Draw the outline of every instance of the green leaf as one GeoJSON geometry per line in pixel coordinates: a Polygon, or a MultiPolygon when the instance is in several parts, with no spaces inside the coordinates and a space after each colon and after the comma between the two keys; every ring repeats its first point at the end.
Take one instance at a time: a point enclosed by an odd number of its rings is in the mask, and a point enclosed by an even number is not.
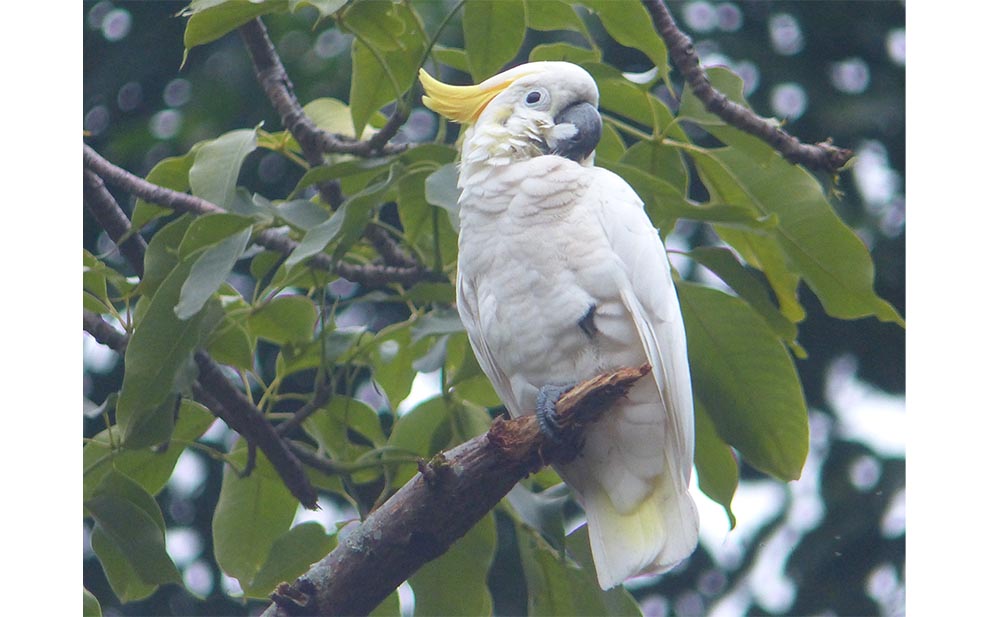
{"type": "MultiPolygon", "coordinates": [[[[181,156],[164,158],[153,166],[145,178],[148,182],[182,193],[189,191],[189,171],[193,163],[199,144],[196,144],[189,152],[181,156]]],[[[161,216],[171,213],[171,209],[138,198],[135,204],[132,217],[132,228],[141,229],[151,221],[161,216]]]]}
{"type": "Polygon", "coordinates": [[[780,155],[774,155],[769,163],[759,163],[735,148],[721,148],[702,153],[692,153],[702,177],[709,190],[725,202],[743,204],[762,215],[775,215],[779,220],[773,234],[786,257],[790,271],[799,274],[819,298],[828,314],[843,319],[853,319],[873,315],[879,319],[904,325],[904,321],[892,305],[878,297],[874,290],[874,265],[866,247],[857,235],[841,221],[827,201],[817,180],[804,169],[786,162],[780,155]]]}
{"type": "Polygon", "coordinates": [[[638,615],[640,611],[628,592],[621,588],[605,592],[600,589],[590,562],[591,569],[581,568],[571,560],[562,557],[528,526],[516,523],[516,534],[524,573],[528,589],[528,614],[532,616],[569,615],[638,615]]]}
{"type": "Polygon", "coordinates": [[[115,427],[102,431],[91,439],[83,449],[83,499],[91,497],[105,477],[112,472],[123,474],[135,482],[150,495],[157,495],[166,484],[180,455],[185,449],[185,442],[196,441],[209,427],[216,418],[205,407],[188,399],[182,399],[171,442],[166,448],[119,449],[113,450],[109,433],[112,429],[116,436],[119,432],[115,427]]]}
{"type": "Polygon", "coordinates": [[[267,559],[248,587],[243,589],[246,597],[267,598],[281,582],[294,580],[306,572],[312,564],[326,556],[336,546],[335,538],[328,535],[325,530],[319,523],[310,521],[291,528],[274,541],[267,559]]]}
{"type": "Polygon", "coordinates": [[[684,160],[678,149],[663,144],[657,141],[640,141],[630,147],[621,158],[621,162],[637,168],[670,184],[685,195],[689,185],[689,173],[684,160]]]}
{"type": "Polygon", "coordinates": [[[179,319],[185,320],[197,314],[205,304],[227,279],[238,259],[243,255],[252,233],[252,229],[248,227],[204,250],[194,262],[187,278],[182,286],[178,303],[174,310],[179,319]]]}
{"type": "Polygon", "coordinates": [[[438,308],[416,319],[412,327],[412,342],[417,342],[425,337],[463,332],[464,328],[456,310],[451,308],[438,308]]]}
{"type": "Polygon", "coordinates": [[[370,354],[370,359],[374,381],[380,387],[388,401],[389,409],[393,411],[409,395],[415,375],[412,364],[417,356],[418,349],[412,347],[410,326],[402,326],[389,333],[374,345],[370,354]]]}
{"type": "Polygon", "coordinates": [[[203,143],[196,152],[194,162],[189,170],[189,184],[193,194],[226,210],[230,210],[236,197],[237,180],[244,160],[257,146],[257,129],[238,129],[225,134],[211,141],[203,143]]]}
{"type": "Polygon", "coordinates": [[[449,163],[430,173],[424,182],[425,198],[428,203],[441,208],[447,212],[450,222],[454,229],[459,230],[459,206],[458,201],[461,191],[457,186],[458,168],[456,164],[449,163]]]}
{"type": "Polygon", "coordinates": [[[404,33],[405,22],[394,13],[395,4],[388,0],[362,0],[364,1],[350,3],[338,18],[338,23],[343,30],[351,32],[366,43],[381,51],[394,51],[401,48],[400,35],[404,33]]]}
{"type": "MultiPolygon", "coordinates": [[[[297,503],[263,453],[258,451],[256,455],[256,466],[250,475],[243,478],[229,465],[224,466],[222,485],[212,521],[214,551],[217,562],[224,572],[237,579],[245,590],[251,588],[251,584],[269,558],[275,541],[289,530],[297,508],[297,503]]],[[[247,459],[247,446],[241,442],[229,456],[241,469],[247,459]]]]}
{"type": "Polygon", "coordinates": [[[211,334],[206,344],[206,349],[210,356],[219,363],[233,366],[245,370],[252,370],[254,366],[254,358],[256,343],[256,336],[252,335],[247,323],[247,318],[243,311],[243,307],[238,307],[234,310],[239,312],[236,316],[232,315],[230,309],[227,305],[223,319],[211,334]]]}
{"type": "MultiPolygon", "coordinates": [[[[379,416],[371,407],[361,401],[340,395],[335,395],[326,405],[304,421],[303,427],[334,460],[350,462],[373,449],[383,447],[387,441],[382,430],[379,416]]],[[[380,469],[369,469],[353,474],[354,482],[361,483],[372,481],[380,477],[380,469]]]]}
{"type": "Polygon", "coordinates": [[[144,275],[141,281],[139,288],[146,298],[151,298],[165,279],[175,268],[179,261],[178,249],[190,225],[198,219],[186,213],[172,221],[157,231],[151,238],[145,253],[144,266],[144,275]]]}
{"type": "Polygon", "coordinates": [[[796,325],[790,321],[779,311],[763,281],[753,270],[741,263],[730,249],[719,247],[699,247],[686,254],[692,259],[711,270],[745,300],[766,320],[776,334],[796,349],[803,350],[795,341],[798,331],[796,325]]]}
{"type": "MultiPolygon", "coordinates": [[[[120,473],[112,472],[105,476],[90,498],[84,501],[85,512],[94,519],[100,538],[99,542],[94,542],[94,549],[101,558],[104,548],[111,547],[111,561],[121,556],[142,584],[149,586],[181,581],[181,576],[165,549],[164,520],[155,500],[136,483],[120,473]]],[[[121,580],[126,589],[130,587],[128,580],[121,580]]]]}
{"type": "Polygon", "coordinates": [[[97,599],[89,590],[84,588],[83,601],[83,613],[84,617],[101,617],[102,613],[100,605],[97,599]]]}
{"type": "MultiPolygon", "coordinates": [[[[449,424],[449,411],[444,400],[440,395],[422,402],[412,410],[399,417],[392,429],[388,445],[395,448],[412,452],[424,458],[428,458],[448,445],[451,434],[449,424]]],[[[406,463],[397,467],[391,483],[396,486],[402,486],[417,473],[417,465],[410,463],[406,463]]]]}
{"type": "Polygon", "coordinates": [[[396,177],[399,164],[395,163],[390,169],[386,178],[368,187],[347,199],[337,211],[326,221],[309,229],[301,241],[285,262],[287,267],[291,267],[322,251],[331,243],[339,239],[339,243],[335,251],[337,257],[341,256],[362,234],[372,215],[374,207],[382,201],[382,195],[390,188],[396,177]]]}
{"type": "Polygon", "coordinates": [[[189,17],[184,34],[184,42],[186,53],[192,48],[215,40],[256,17],[273,12],[285,11],[288,6],[288,0],[252,0],[248,2],[241,0],[207,0],[203,2],[193,1],[182,14],[189,17]]]}
{"type": "Polygon", "coordinates": [[[142,318],[133,332],[124,356],[125,371],[117,407],[117,422],[123,432],[123,442],[127,447],[138,448],[157,444],[167,439],[171,432],[172,394],[194,351],[217,323],[221,315],[217,305],[216,311],[204,310],[185,320],[178,319],[173,309],[178,302],[181,289],[192,267],[191,261],[183,261],[168,275],[152,298],[142,318]]]}
{"type": "Polygon", "coordinates": [[[318,312],[312,300],[306,296],[296,295],[283,295],[265,303],[248,317],[248,325],[254,336],[279,344],[308,341],[312,339],[318,312]]]}
{"type": "Polygon", "coordinates": [[[154,593],[158,589],[158,584],[150,584],[143,582],[136,572],[131,566],[126,555],[107,533],[97,526],[91,532],[91,545],[99,560],[111,588],[121,603],[131,602],[144,599],[154,593]]]}
{"type": "Polygon", "coordinates": [[[525,5],[526,22],[528,27],[534,30],[546,31],[557,30],[569,30],[581,33],[590,41],[592,38],[573,6],[562,0],[526,0],[525,5]]]}
{"type": "Polygon", "coordinates": [[[772,288],[781,313],[791,322],[799,324],[805,317],[805,311],[799,300],[800,277],[791,271],[779,242],[775,236],[761,233],[754,233],[739,226],[714,225],[717,235],[737,251],[748,264],[761,270],[772,288]]]}
{"type": "Polygon", "coordinates": [[[433,47],[432,54],[438,62],[444,64],[464,73],[469,73],[469,61],[466,52],[462,49],[445,47],[438,43],[433,47]]]}
{"type": "Polygon", "coordinates": [[[602,134],[601,139],[596,148],[596,160],[599,165],[604,162],[613,163],[619,161],[626,150],[624,142],[617,130],[609,123],[604,123],[602,130],[602,134]]]}
{"type": "Polygon", "coordinates": [[[695,457],[699,487],[704,494],[723,507],[728,518],[732,530],[736,524],[736,519],[731,508],[731,503],[737,488],[739,476],[738,466],[732,450],[717,434],[715,426],[699,399],[694,401],[696,446],[695,457]]]}
{"type": "Polygon", "coordinates": [[[488,513],[444,554],[438,558],[425,564],[408,580],[415,594],[415,611],[417,615],[441,616],[492,615],[493,603],[487,584],[487,577],[497,543],[494,514],[488,513]]]}
{"type": "MultiPolygon", "coordinates": [[[[398,47],[390,52],[370,47],[358,38],[354,39],[351,54],[352,65],[350,103],[355,136],[361,134],[369,119],[385,104],[398,98],[415,83],[417,70],[425,54],[427,42],[422,36],[417,24],[418,16],[406,4],[395,4],[392,9],[393,15],[402,23],[402,28],[396,39],[398,47]]],[[[388,4],[387,0],[379,0],[388,4]]]]}
{"type": "Polygon", "coordinates": [[[710,288],[680,281],[677,286],[687,333],[694,396],[710,416],[720,437],[739,451],[746,461],[760,470],[785,481],[799,479],[808,451],[809,437],[807,410],[800,381],[792,360],[782,343],[763,320],[741,299],[710,288]]]}
{"type": "Polygon", "coordinates": [[[532,49],[529,55],[529,62],[540,61],[564,61],[579,64],[586,62],[601,62],[601,54],[599,50],[578,47],[567,43],[558,42],[538,45],[532,49]]]}
{"type": "MultiPolygon", "coordinates": [[[[309,102],[303,107],[303,111],[317,127],[331,133],[343,135],[349,137],[354,137],[353,127],[350,107],[340,100],[333,98],[320,98],[309,102]]],[[[372,3],[362,2],[353,6],[376,4],[372,3]]]]}
{"type": "Polygon", "coordinates": [[[525,4],[520,0],[499,0],[495,2],[467,2],[464,8],[463,19],[463,36],[471,74],[475,82],[479,82],[493,75],[516,56],[524,39],[525,31],[525,4]]]}
{"type": "Polygon", "coordinates": [[[650,16],[641,3],[615,2],[608,0],[579,0],[582,4],[596,13],[610,36],[623,46],[637,49],[646,55],[658,69],[659,73],[665,80],[668,76],[669,70],[666,46],[655,30],[650,16]]]}

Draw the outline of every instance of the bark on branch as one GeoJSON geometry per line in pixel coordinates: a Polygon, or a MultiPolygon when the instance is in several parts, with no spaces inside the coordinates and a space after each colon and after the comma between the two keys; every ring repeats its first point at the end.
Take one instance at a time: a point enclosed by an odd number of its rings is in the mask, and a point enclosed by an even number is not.
{"type": "Polygon", "coordinates": [[[701,67],[690,38],[677,27],[664,0],[642,0],[651,17],[656,30],[666,43],[671,61],[683,76],[692,91],[704,104],[707,111],[714,113],[732,126],[760,138],[770,145],[792,163],[800,164],[814,170],[836,173],[854,156],[851,150],[833,146],[829,140],[810,145],[804,144],[787,132],[755,114],[750,110],[730,100],[712,86],[705,72],[701,67]]]}
{"type": "Polygon", "coordinates": [[[240,33],[247,47],[262,87],[281,118],[284,126],[295,136],[310,164],[317,160],[321,161],[321,153],[342,153],[366,157],[400,152],[407,149],[407,145],[387,144],[388,140],[396,134],[406,117],[399,106],[385,127],[369,140],[362,141],[328,133],[317,127],[303,111],[293,91],[293,87],[283,65],[278,57],[262,22],[258,17],[241,26],[240,33]]]}
{"type": "Polygon", "coordinates": [[[549,463],[563,462],[576,455],[577,448],[583,428],[598,419],[616,401],[624,396],[636,381],[651,371],[647,364],[637,368],[621,368],[583,382],[560,398],[557,407],[564,433],[564,445],[556,446],[545,440],[533,415],[510,420],[497,419],[489,431],[421,465],[419,473],[354,529],[342,532],[337,548],[293,583],[282,583],[272,595],[273,602],[263,614],[268,617],[298,615],[366,615],[425,563],[440,556],[500,501],[518,481],[549,463]]]}

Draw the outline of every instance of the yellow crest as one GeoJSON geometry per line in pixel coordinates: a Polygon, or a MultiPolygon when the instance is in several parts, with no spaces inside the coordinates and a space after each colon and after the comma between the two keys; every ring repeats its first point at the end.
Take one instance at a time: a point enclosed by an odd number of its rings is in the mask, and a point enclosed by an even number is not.
{"type": "Polygon", "coordinates": [[[535,72],[530,64],[519,66],[494,76],[477,85],[467,86],[458,86],[443,83],[434,78],[423,69],[419,69],[419,78],[425,91],[422,101],[426,107],[447,118],[462,124],[475,122],[486,107],[495,96],[504,90],[520,77],[535,72]]]}

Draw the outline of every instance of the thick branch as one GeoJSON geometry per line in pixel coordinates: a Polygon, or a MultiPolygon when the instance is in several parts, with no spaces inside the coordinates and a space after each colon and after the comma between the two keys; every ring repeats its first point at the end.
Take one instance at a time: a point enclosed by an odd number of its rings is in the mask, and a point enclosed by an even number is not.
{"type": "Polygon", "coordinates": [[[755,114],[750,110],[732,101],[714,88],[701,67],[690,38],[677,27],[668,8],[663,0],[642,0],[652,19],[654,27],[666,43],[671,61],[680,72],[693,92],[704,104],[708,111],[715,114],[733,126],[765,141],[792,163],[801,164],[811,169],[836,173],[849,161],[853,154],[851,150],[835,147],[829,140],[811,145],[804,144],[787,132],[755,114]]]}
{"type": "MultiPolygon", "coordinates": [[[[268,616],[309,615],[366,615],[421,566],[442,554],[500,501],[518,481],[549,463],[566,461],[576,454],[573,446],[551,446],[539,430],[535,416],[525,416],[514,420],[497,420],[489,431],[421,465],[421,471],[354,530],[342,532],[337,548],[292,584],[282,583],[272,596],[273,603],[263,614],[268,616]]],[[[624,396],[633,384],[650,371],[649,365],[636,368],[622,368],[584,382],[563,396],[557,404],[566,443],[578,443],[583,427],[599,418],[611,404],[624,396]]]]}
{"type": "MultiPolygon", "coordinates": [[[[106,181],[150,202],[165,206],[180,212],[189,212],[201,215],[224,212],[222,208],[196,196],[171,190],[154,184],[132,174],[106,160],[90,147],[84,144],[84,166],[97,174],[106,181]]],[[[371,264],[353,264],[345,262],[336,262],[326,253],[317,253],[306,262],[311,267],[333,272],[351,281],[370,287],[378,287],[393,283],[408,285],[427,280],[444,280],[441,275],[422,268],[371,264]]],[[[255,235],[254,242],[268,249],[288,255],[299,245],[284,233],[265,229],[255,235]]]]}

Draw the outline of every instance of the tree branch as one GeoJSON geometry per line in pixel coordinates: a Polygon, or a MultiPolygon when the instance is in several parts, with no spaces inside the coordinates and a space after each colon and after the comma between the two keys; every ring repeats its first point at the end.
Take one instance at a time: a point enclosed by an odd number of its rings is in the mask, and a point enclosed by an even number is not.
{"type": "Polygon", "coordinates": [[[240,33],[247,47],[262,87],[282,119],[283,124],[297,139],[311,165],[317,153],[321,164],[321,153],[335,153],[350,154],[365,157],[403,152],[408,145],[386,143],[397,131],[403,123],[405,118],[400,105],[384,129],[367,142],[328,133],[319,128],[306,116],[292,90],[293,86],[268,36],[262,21],[256,18],[240,27],[240,33]]]}
{"type": "Polygon", "coordinates": [[[84,168],[84,203],[96,220],[118,247],[121,253],[138,276],[143,277],[144,271],[143,259],[147,245],[142,236],[135,234],[121,242],[131,228],[130,222],[113,197],[106,188],[102,179],[90,170],[84,168]]]}
{"type": "MultiPolygon", "coordinates": [[[[290,451],[272,426],[249,400],[226,379],[217,363],[205,352],[200,350],[194,354],[199,370],[197,382],[210,399],[219,405],[207,405],[214,413],[245,438],[249,444],[261,448],[294,496],[309,509],[316,508],[317,493],[309,481],[300,462],[290,451]]],[[[115,200],[104,187],[102,179],[89,169],[84,169],[84,193],[91,211],[138,272],[143,273],[143,262],[146,245],[140,235],[133,235],[121,243],[131,230],[130,222],[115,200]],[[130,247],[125,253],[122,246],[130,247]]],[[[127,345],[127,337],[116,331],[97,314],[84,309],[82,326],[99,341],[122,353],[127,345]]],[[[146,183],[151,187],[164,191],[161,187],[146,183]]]]}
{"type": "MultiPolygon", "coordinates": [[[[84,143],[84,166],[98,175],[106,181],[150,202],[167,207],[179,212],[189,212],[201,215],[224,212],[222,208],[196,196],[171,190],[154,184],[110,163],[89,146],[84,143]]],[[[419,266],[411,267],[371,264],[356,264],[335,261],[328,254],[319,253],[309,258],[306,263],[311,267],[335,273],[351,281],[370,287],[380,287],[392,283],[412,285],[418,282],[430,280],[436,281],[445,280],[443,276],[419,266]]],[[[283,233],[272,230],[264,230],[254,235],[253,241],[259,245],[288,256],[299,244],[283,233]]]]}
{"type": "Polygon", "coordinates": [[[714,113],[732,126],[760,138],[774,148],[790,162],[803,165],[811,169],[836,173],[854,156],[851,150],[833,146],[830,140],[811,145],[804,144],[787,132],[755,114],[750,110],[732,101],[714,88],[701,67],[690,38],[677,27],[668,8],[663,0],[642,0],[651,17],[656,30],[666,43],[671,61],[683,76],[689,87],[709,112],[714,113]]]}
{"type": "Polygon", "coordinates": [[[343,530],[336,549],[293,583],[282,583],[272,595],[273,602],[263,614],[267,616],[367,614],[421,566],[442,554],[500,501],[520,479],[548,464],[572,459],[584,427],[598,419],[616,401],[623,397],[636,381],[651,371],[649,366],[618,369],[582,383],[559,399],[557,407],[563,429],[564,445],[552,445],[541,433],[534,415],[508,420],[497,419],[489,431],[421,465],[420,472],[352,531],[343,530]]]}
{"type": "MultiPolygon", "coordinates": [[[[305,159],[311,167],[324,164],[324,152],[339,152],[337,149],[326,150],[325,133],[318,129],[304,112],[294,92],[293,86],[268,36],[266,28],[259,17],[242,26],[239,30],[250,55],[258,81],[272,105],[280,116],[283,124],[301,146],[305,159]]],[[[385,126],[366,142],[366,151],[350,153],[367,156],[401,151],[408,146],[387,145],[407,119],[407,107],[399,104],[385,126]]],[[[405,268],[421,268],[420,264],[402,251],[396,242],[382,230],[370,225],[366,231],[366,235],[384,259],[387,265],[405,268]]],[[[322,199],[335,210],[345,201],[337,180],[316,183],[322,199]]]]}

